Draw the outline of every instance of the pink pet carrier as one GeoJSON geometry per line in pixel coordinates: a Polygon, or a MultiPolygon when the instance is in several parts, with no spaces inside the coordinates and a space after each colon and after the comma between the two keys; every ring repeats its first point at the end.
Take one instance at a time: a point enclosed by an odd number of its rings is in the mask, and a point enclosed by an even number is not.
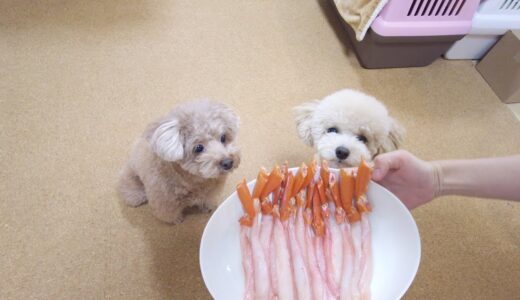
{"type": "Polygon", "coordinates": [[[348,24],[341,18],[343,24],[347,31],[357,57],[363,67],[370,68],[417,67],[429,65],[444,53],[456,41],[460,39],[470,31],[472,18],[479,4],[479,0],[390,0],[372,24],[365,37],[361,42],[356,40],[354,32],[348,24]]]}

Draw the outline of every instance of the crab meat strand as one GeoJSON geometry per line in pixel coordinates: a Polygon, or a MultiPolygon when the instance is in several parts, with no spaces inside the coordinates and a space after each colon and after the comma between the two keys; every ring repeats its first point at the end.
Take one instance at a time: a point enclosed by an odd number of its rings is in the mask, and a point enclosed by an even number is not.
{"type": "Polygon", "coordinates": [[[362,252],[361,271],[361,275],[359,283],[359,288],[361,295],[361,299],[371,299],[371,293],[370,289],[372,274],[372,265],[371,242],[371,233],[368,214],[364,212],[361,217],[361,227],[362,235],[361,242],[362,252]]]}
{"type": "Polygon", "coordinates": [[[279,209],[276,204],[273,209],[274,224],[273,233],[273,238],[275,250],[276,262],[275,266],[277,282],[278,282],[278,299],[282,300],[287,299],[295,299],[295,294],[293,277],[288,243],[284,227],[279,217],[279,209]]]}
{"type": "Polygon", "coordinates": [[[311,227],[312,213],[310,209],[306,209],[305,212],[304,217],[306,221],[305,232],[305,247],[307,251],[308,263],[309,269],[309,273],[311,278],[313,298],[316,299],[324,299],[327,295],[327,291],[325,281],[322,277],[318,265],[318,261],[316,255],[314,243],[314,238],[315,236],[311,227]]]}
{"type": "Polygon", "coordinates": [[[361,278],[361,274],[362,254],[363,256],[362,249],[362,231],[360,222],[357,222],[350,225],[352,239],[353,249],[353,269],[351,282],[350,287],[352,299],[360,299],[359,283],[361,278]]]}
{"type": "Polygon", "coordinates": [[[352,299],[352,289],[351,287],[353,283],[352,278],[353,273],[354,269],[354,253],[353,244],[349,222],[345,222],[340,224],[343,240],[343,259],[341,279],[340,290],[340,299],[343,300],[352,299]]]}
{"type": "Polygon", "coordinates": [[[244,300],[253,300],[255,297],[254,271],[253,270],[253,259],[250,240],[249,237],[251,228],[245,226],[241,226],[240,231],[240,242],[242,257],[242,262],[244,273],[245,283],[245,287],[244,300]]]}
{"type": "Polygon", "coordinates": [[[362,299],[370,299],[370,286],[372,274],[371,232],[369,218],[368,214],[371,210],[366,194],[367,192],[372,170],[365,162],[363,158],[358,169],[356,181],[356,204],[361,214],[361,252],[362,250],[360,269],[360,277],[358,285],[362,299]]]}
{"type": "Polygon", "coordinates": [[[321,195],[322,184],[321,179],[315,190],[315,195],[313,198],[314,218],[315,229],[317,228],[315,237],[314,238],[314,247],[318,266],[321,277],[325,285],[326,295],[327,298],[339,293],[333,283],[333,282],[328,279],[327,259],[330,259],[324,247],[331,247],[326,238],[327,229],[323,220],[328,217],[328,208],[327,203],[322,200],[321,195]],[[320,205],[321,203],[325,204],[320,205]]]}
{"type": "MultiPolygon", "coordinates": [[[[338,258],[333,256],[337,255],[333,249],[333,247],[336,247],[338,237],[331,232],[331,222],[336,225],[332,215],[329,211],[329,207],[328,203],[322,204],[322,212],[324,219],[326,223],[325,230],[325,234],[323,238],[323,246],[325,265],[325,276],[330,293],[336,298],[340,297],[339,296],[339,289],[338,285],[339,281],[335,279],[335,267],[341,267],[341,259],[338,263],[338,258]],[[339,266],[334,266],[335,264],[339,264],[339,266]]],[[[341,239],[341,235],[339,235],[339,239],[341,239]]]]}
{"type": "Polygon", "coordinates": [[[272,255],[273,251],[272,252],[273,225],[273,219],[272,215],[264,214],[266,215],[262,215],[261,227],[260,234],[260,241],[265,258],[265,260],[268,270],[268,281],[270,281],[271,287],[271,294],[273,297],[276,296],[277,292],[276,286],[273,284],[277,283],[272,280],[274,271],[274,266],[272,260],[274,260],[272,255]]]}
{"type": "Polygon", "coordinates": [[[260,237],[262,221],[259,200],[255,198],[254,205],[256,215],[251,232],[251,246],[253,258],[254,277],[255,287],[255,299],[271,299],[272,297],[271,293],[270,280],[268,265],[260,237]]]}
{"type": "MultiPolygon", "coordinates": [[[[310,286],[310,280],[306,264],[303,253],[303,249],[298,242],[297,233],[295,226],[295,211],[291,209],[291,214],[287,223],[287,229],[289,240],[291,254],[294,279],[297,293],[298,299],[301,300],[311,299],[312,297],[310,286]]],[[[294,206],[294,198],[291,199],[291,206],[295,207],[294,206]]]]}
{"type": "Polygon", "coordinates": [[[340,225],[336,222],[335,217],[335,208],[334,204],[330,203],[329,204],[330,211],[328,219],[327,217],[328,224],[327,228],[330,235],[330,251],[331,271],[332,279],[334,284],[333,286],[337,292],[335,296],[339,297],[339,289],[341,281],[342,268],[343,262],[343,239],[341,230],[340,225]]]}
{"type": "Polygon", "coordinates": [[[300,247],[302,250],[302,254],[304,262],[308,270],[308,260],[305,244],[305,228],[306,224],[304,218],[304,214],[306,198],[304,192],[300,192],[300,193],[297,197],[297,207],[298,205],[296,216],[296,223],[295,227],[296,233],[296,238],[300,247]]]}

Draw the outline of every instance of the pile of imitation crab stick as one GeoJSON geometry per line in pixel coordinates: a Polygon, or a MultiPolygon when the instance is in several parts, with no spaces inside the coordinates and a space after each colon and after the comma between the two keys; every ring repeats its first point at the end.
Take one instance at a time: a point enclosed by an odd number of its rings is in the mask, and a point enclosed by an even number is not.
{"type": "Polygon", "coordinates": [[[341,169],[338,176],[330,171],[325,160],[319,168],[314,160],[308,167],[303,163],[295,174],[288,170],[287,163],[281,167],[275,166],[269,174],[264,168],[259,173],[252,194],[248,188],[245,179],[237,185],[237,192],[245,213],[239,221],[241,226],[240,239],[245,282],[245,290],[244,299],[370,299],[370,287],[372,272],[370,223],[368,216],[372,208],[367,200],[366,194],[371,175],[371,169],[363,160],[357,169],[341,169]]]}

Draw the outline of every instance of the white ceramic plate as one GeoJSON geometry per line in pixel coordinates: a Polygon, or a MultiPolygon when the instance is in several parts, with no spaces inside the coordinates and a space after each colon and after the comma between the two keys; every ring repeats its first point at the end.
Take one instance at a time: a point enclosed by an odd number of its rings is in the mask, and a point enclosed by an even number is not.
{"type": "MultiPolygon", "coordinates": [[[[373,300],[386,299],[394,300],[402,297],[411,284],[417,272],[420,260],[421,249],[419,233],[415,222],[410,213],[397,197],[377,183],[371,182],[369,186],[367,196],[373,207],[370,217],[372,233],[373,275],[371,287],[373,300]]],[[[216,299],[236,300],[243,299],[244,285],[244,277],[242,268],[239,235],[240,227],[238,220],[244,213],[235,191],[215,211],[208,222],[202,236],[199,255],[201,271],[205,283],[212,296],[216,299]]],[[[256,180],[247,183],[251,192],[256,180]]],[[[331,172],[338,172],[331,168],[331,172]]]]}

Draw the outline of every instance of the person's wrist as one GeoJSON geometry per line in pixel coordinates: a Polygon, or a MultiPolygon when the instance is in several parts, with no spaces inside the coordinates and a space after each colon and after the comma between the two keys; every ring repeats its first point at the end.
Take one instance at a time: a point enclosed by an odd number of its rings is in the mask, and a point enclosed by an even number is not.
{"type": "Polygon", "coordinates": [[[433,198],[437,198],[438,197],[443,196],[443,176],[442,167],[441,163],[437,161],[432,161],[434,162],[430,162],[431,168],[432,166],[433,178],[433,198]]]}

